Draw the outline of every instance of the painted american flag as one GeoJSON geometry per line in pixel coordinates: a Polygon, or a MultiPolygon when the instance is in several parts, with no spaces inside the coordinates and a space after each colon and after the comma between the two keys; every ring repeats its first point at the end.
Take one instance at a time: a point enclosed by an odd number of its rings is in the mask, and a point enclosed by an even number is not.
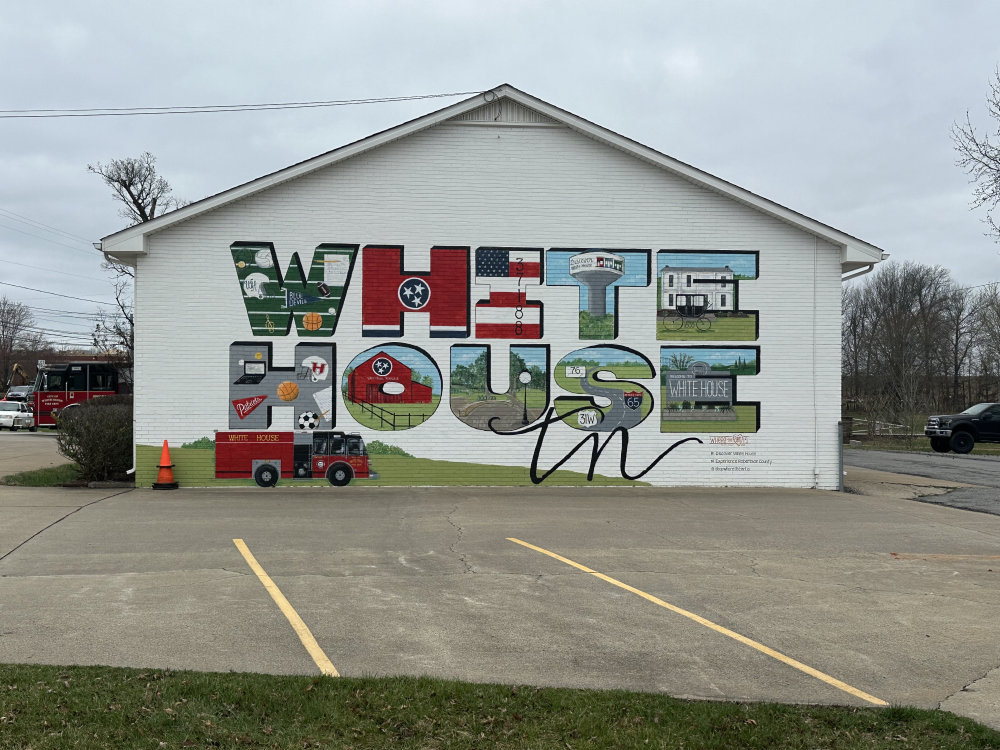
{"type": "Polygon", "coordinates": [[[477,248],[476,253],[476,283],[490,286],[489,299],[476,302],[476,337],[481,338],[515,338],[536,339],[541,337],[542,321],[542,303],[527,299],[527,285],[540,285],[542,280],[541,250],[516,248],[477,248]]]}

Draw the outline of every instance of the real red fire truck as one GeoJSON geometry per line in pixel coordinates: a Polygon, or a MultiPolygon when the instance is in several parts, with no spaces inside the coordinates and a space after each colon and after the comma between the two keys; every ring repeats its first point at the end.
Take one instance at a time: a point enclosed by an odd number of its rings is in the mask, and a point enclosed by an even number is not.
{"type": "Polygon", "coordinates": [[[36,426],[55,426],[58,412],[92,398],[130,392],[130,386],[120,375],[118,368],[109,362],[83,361],[49,365],[40,360],[32,396],[36,426]]]}
{"type": "Polygon", "coordinates": [[[378,474],[372,470],[364,442],[359,434],[318,430],[293,432],[241,431],[217,432],[215,438],[215,478],[253,478],[260,487],[273,487],[280,478],[305,479],[324,477],[334,486],[346,486],[354,477],[378,479],[378,474]]]}

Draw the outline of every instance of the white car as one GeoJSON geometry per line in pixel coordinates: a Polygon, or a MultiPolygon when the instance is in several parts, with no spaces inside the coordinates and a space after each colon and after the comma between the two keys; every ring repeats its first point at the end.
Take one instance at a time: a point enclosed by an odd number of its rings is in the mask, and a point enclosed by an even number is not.
{"type": "Polygon", "coordinates": [[[0,428],[7,427],[13,432],[21,428],[26,428],[33,432],[37,430],[32,409],[30,405],[23,402],[2,400],[0,403],[0,428]]]}

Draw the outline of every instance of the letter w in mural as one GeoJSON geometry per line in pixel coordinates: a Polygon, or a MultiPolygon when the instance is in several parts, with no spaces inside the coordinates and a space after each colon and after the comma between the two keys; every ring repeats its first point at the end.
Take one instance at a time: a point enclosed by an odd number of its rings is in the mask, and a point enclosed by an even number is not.
{"type": "Polygon", "coordinates": [[[286,273],[282,275],[273,243],[238,242],[231,245],[231,253],[253,336],[285,336],[289,334],[293,321],[300,337],[330,337],[335,332],[343,303],[351,279],[359,245],[321,244],[315,249],[307,271],[302,266],[297,252],[292,254],[286,273]]]}

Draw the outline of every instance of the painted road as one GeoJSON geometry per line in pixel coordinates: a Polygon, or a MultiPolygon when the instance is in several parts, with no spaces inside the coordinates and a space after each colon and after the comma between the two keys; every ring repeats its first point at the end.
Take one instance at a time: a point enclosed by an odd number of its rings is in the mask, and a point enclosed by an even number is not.
{"type": "Polygon", "coordinates": [[[578,379],[580,388],[589,395],[597,397],[602,397],[610,401],[610,405],[606,407],[601,407],[597,410],[604,413],[603,419],[592,425],[580,425],[580,428],[589,431],[608,431],[618,426],[628,429],[635,427],[642,421],[643,415],[641,406],[634,409],[625,406],[624,391],[620,388],[612,388],[600,386],[591,381],[591,377],[596,377],[596,373],[602,371],[607,372],[607,368],[598,367],[589,369],[586,376],[578,379]]]}

